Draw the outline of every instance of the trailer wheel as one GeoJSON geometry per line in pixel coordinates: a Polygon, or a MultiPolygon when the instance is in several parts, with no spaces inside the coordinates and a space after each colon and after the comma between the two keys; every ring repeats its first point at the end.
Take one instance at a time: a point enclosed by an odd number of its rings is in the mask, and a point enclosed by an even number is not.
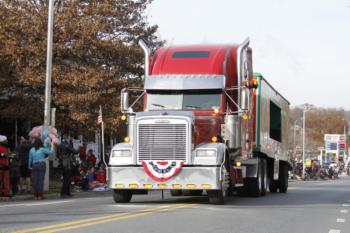
{"type": "Polygon", "coordinates": [[[126,203],[130,202],[130,201],[132,197],[132,191],[130,190],[124,190],[116,189],[114,190],[113,191],[113,198],[116,203],[126,203]]]}
{"type": "Polygon", "coordinates": [[[268,180],[267,161],[264,159],[260,159],[261,164],[262,176],[261,183],[262,181],[261,188],[261,196],[265,196],[267,191],[268,180]]]}
{"type": "Polygon", "coordinates": [[[278,186],[280,194],[281,193],[286,193],[288,188],[288,167],[286,163],[282,163],[280,164],[279,177],[278,186]]]}
{"type": "Polygon", "coordinates": [[[273,178],[271,179],[269,179],[269,189],[271,193],[276,193],[278,188],[278,182],[273,180],[273,178]]]}
{"type": "Polygon", "coordinates": [[[245,183],[247,194],[248,195],[252,197],[258,197],[262,194],[263,178],[262,163],[260,158],[258,161],[257,167],[258,165],[257,177],[248,177],[245,179],[245,183]]]}
{"type": "Polygon", "coordinates": [[[181,196],[183,194],[182,191],[183,190],[179,190],[173,189],[175,190],[170,190],[171,197],[172,196],[181,196]]]}

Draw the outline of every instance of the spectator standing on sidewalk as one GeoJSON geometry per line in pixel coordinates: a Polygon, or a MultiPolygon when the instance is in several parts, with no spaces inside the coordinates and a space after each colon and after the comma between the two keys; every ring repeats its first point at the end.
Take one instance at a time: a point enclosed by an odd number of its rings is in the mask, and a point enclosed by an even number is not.
{"type": "Polygon", "coordinates": [[[43,191],[44,181],[46,170],[46,159],[49,155],[53,154],[53,148],[51,147],[50,149],[43,147],[43,143],[41,139],[39,138],[35,138],[34,140],[33,147],[30,149],[29,156],[28,166],[31,171],[33,188],[33,192],[34,198],[35,200],[39,200],[44,199],[43,195],[43,191]]]}
{"type": "Polygon", "coordinates": [[[74,155],[79,153],[79,151],[77,151],[69,144],[64,141],[59,147],[58,150],[58,156],[62,170],[62,176],[63,176],[61,192],[61,198],[65,198],[70,197],[72,196],[70,192],[71,177],[72,173],[73,165],[74,155]]]}
{"type": "Polygon", "coordinates": [[[14,153],[9,156],[10,178],[10,181],[12,193],[13,196],[17,194],[19,190],[18,187],[20,176],[20,172],[19,159],[17,154],[15,153],[14,153]]]}
{"type": "Polygon", "coordinates": [[[9,150],[7,144],[7,137],[2,135],[0,135],[0,196],[7,197],[11,197],[10,190],[10,182],[9,163],[9,158],[8,160],[9,150]]]}
{"type": "Polygon", "coordinates": [[[29,193],[31,189],[31,181],[30,179],[31,173],[28,167],[29,154],[30,146],[26,139],[23,137],[21,137],[18,145],[15,149],[16,154],[18,155],[20,168],[20,191],[23,192],[27,192],[29,193]]]}

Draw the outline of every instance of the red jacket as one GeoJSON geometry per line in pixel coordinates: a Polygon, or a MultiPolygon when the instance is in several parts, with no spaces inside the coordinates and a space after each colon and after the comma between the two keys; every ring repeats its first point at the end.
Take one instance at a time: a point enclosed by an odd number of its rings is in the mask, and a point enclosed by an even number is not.
{"type": "Polygon", "coordinates": [[[9,163],[8,156],[9,149],[2,145],[0,145],[0,167],[6,168],[1,170],[8,170],[9,163]]]}
{"type": "Polygon", "coordinates": [[[94,154],[90,154],[88,158],[88,163],[92,163],[94,166],[96,163],[96,156],[94,154]]]}
{"type": "Polygon", "coordinates": [[[103,171],[98,170],[96,177],[96,180],[100,183],[101,183],[105,184],[106,182],[105,176],[105,172],[103,171]]]}
{"type": "Polygon", "coordinates": [[[80,148],[79,155],[81,160],[84,161],[86,160],[86,147],[84,146],[80,148]]]}

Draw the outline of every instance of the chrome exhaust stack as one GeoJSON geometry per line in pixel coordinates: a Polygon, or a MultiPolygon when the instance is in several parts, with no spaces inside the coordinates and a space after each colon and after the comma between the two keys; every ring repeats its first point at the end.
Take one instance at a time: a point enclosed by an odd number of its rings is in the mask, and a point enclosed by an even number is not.
{"type": "Polygon", "coordinates": [[[150,50],[146,43],[141,39],[140,38],[138,45],[139,43],[139,46],[143,49],[145,57],[144,66],[145,73],[145,77],[147,77],[149,74],[149,62],[150,50]]]}

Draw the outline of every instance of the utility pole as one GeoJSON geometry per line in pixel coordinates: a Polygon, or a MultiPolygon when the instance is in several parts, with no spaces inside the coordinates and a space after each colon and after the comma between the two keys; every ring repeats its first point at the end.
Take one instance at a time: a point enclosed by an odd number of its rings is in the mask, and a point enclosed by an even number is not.
{"type": "MultiPolygon", "coordinates": [[[[54,0],[49,0],[48,13],[48,21],[47,42],[47,52],[46,69],[45,90],[45,97],[44,118],[44,126],[46,129],[50,126],[51,122],[51,85],[52,63],[52,52],[53,36],[54,4],[54,0]]],[[[49,163],[46,159],[46,170],[45,177],[44,190],[48,190],[49,188],[49,163]]]]}
{"type": "Polygon", "coordinates": [[[312,109],[311,108],[309,105],[304,105],[303,110],[303,144],[302,161],[302,178],[306,177],[305,176],[305,118],[306,112],[307,112],[312,109]]]}
{"type": "Polygon", "coordinates": [[[294,121],[293,132],[293,151],[295,157],[296,155],[296,134],[297,126],[296,124],[299,119],[298,119],[294,121]]]}
{"type": "Polygon", "coordinates": [[[48,25],[47,46],[47,52],[46,69],[45,90],[45,98],[44,119],[44,126],[47,126],[46,127],[50,125],[51,101],[51,83],[52,63],[52,53],[53,33],[53,14],[54,16],[53,8],[54,0],[49,0],[48,17],[48,25]]]}

